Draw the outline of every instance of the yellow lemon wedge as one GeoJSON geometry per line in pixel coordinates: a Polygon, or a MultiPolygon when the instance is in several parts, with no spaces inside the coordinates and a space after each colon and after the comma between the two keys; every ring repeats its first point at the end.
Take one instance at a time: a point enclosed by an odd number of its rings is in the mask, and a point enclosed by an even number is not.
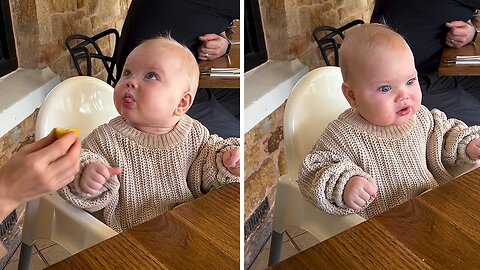
{"type": "Polygon", "coordinates": [[[74,132],[77,138],[78,138],[78,129],[76,128],[69,129],[55,128],[54,133],[55,133],[55,137],[58,139],[60,138],[69,132],[74,132]]]}

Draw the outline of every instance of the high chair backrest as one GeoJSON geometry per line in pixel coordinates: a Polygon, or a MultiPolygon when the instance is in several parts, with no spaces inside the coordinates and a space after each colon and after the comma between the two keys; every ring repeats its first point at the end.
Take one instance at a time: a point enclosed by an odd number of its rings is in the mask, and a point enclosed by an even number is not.
{"type": "Polygon", "coordinates": [[[300,164],[304,158],[312,148],[314,144],[328,124],[350,106],[342,94],[341,87],[343,81],[339,66],[325,66],[311,71],[300,79],[294,87],[287,101],[284,116],[284,138],[286,150],[286,155],[289,175],[297,176],[300,164]]]}
{"type": "Polygon", "coordinates": [[[56,127],[68,129],[77,127],[79,130],[79,138],[83,139],[95,128],[102,124],[107,122],[118,115],[113,102],[113,88],[105,82],[97,78],[86,76],[77,76],[64,80],[52,90],[48,95],[38,113],[35,130],[35,139],[37,140],[46,136],[52,129],[56,127]]]}

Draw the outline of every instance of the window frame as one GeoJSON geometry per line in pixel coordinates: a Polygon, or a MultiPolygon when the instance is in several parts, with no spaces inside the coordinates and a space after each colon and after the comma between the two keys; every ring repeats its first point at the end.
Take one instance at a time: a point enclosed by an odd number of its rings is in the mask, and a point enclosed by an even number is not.
{"type": "Polygon", "coordinates": [[[16,52],[12,22],[9,4],[9,0],[0,0],[0,20],[3,21],[3,27],[0,27],[0,77],[5,75],[17,69],[18,67],[18,62],[16,52]]]}
{"type": "Polygon", "coordinates": [[[254,68],[267,61],[268,58],[266,49],[260,10],[258,0],[246,0],[245,3],[245,41],[245,53],[244,58],[245,62],[245,72],[246,72],[254,68]]]}

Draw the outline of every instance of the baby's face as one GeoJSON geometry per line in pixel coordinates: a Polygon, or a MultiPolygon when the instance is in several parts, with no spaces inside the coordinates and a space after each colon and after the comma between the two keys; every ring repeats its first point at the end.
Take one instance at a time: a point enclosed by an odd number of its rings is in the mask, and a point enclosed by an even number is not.
{"type": "Polygon", "coordinates": [[[165,46],[152,41],[151,43],[145,43],[134,49],[127,59],[120,79],[115,88],[114,97],[114,101],[116,108],[122,117],[132,126],[142,131],[152,133],[151,130],[173,127],[178,120],[178,114],[176,110],[184,95],[188,90],[188,76],[187,72],[183,67],[183,54],[179,54],[179,49],[171,46],[165,46]]]}
{"type": "Polygon", "coordinates": [[[355,93],[356,104],[356,108],[361,115],[372,124],[380,126],[398,126],[407,123],[411,117],[415,114],[419,107],[421,102],[421,93],[414,62],[413,56],[409,48],[405,45],[387,49],[379,49],[366,57],[361,55],[364,59],[356,68],[354,79],[350,85],[355,93]]]}

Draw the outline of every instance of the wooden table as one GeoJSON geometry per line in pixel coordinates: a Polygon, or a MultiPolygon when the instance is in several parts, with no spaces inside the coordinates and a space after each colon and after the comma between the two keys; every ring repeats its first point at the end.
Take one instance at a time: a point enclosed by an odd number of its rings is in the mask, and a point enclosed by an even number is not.
{"type": "MultiPolygon", "coordinates": [[[[240,185],[236,183],[227,185],[211,192],[193,201],[182,205],[158,217],[137,226],[53,265],[47,269],[151,269],[240,269],[240,185]]],[[[71,233],[75,233],[74,227],[71,233]]]]}
{"type": "MultiPolygon", "coordinates": [[[[209,70],[213,67],[216,68],[240,68],[240,28],[241,24],[239,20],[234,20],[232,27],[229,32],[227,30],[227,35],[233,44],[232,44],[230,52],[228,55],[225,55],[216,59],[205,61],[199,61],[199,66],[200,72],[205,72],[209,70]]],[[[200,75],[199,84],[199,88],[231,88],[240,89],[240,77],[220,77],[205,75],[200,75]]]]}
{"type": "MultiPolygon", "coordinates": [[[[204,72],[208,70],[213,67],[220,68],[240,68],[240,44],[232,45],[231,50],[229,54],[213,60],[203,61],[199,61],[199,66],[200,72],[204,72]]],[[[233,88],[240,89],[240,76],[234,77],[201,75],[200,74],[199,84],[199,88],[233,88]]]]}
{"type": "Polygon", "coordinates": [[[476,43],[471,43],[464,46],[460,48],[453,48],[446,46],[443,51],[439,68],[439,76],[480,76],[480,64],[459,64],[445,63],[445,60],[450,59],[455,59],[456,56],[471,56],[480,55],[480,41],[476,41],[476,43]]]}
{"type": "Polygon", "coordinates": [[[476,169],[436,189],[415,198],[380,215],[343,232],[270,268],[273,269],[480,269],[480,169],[476,169]]]}

